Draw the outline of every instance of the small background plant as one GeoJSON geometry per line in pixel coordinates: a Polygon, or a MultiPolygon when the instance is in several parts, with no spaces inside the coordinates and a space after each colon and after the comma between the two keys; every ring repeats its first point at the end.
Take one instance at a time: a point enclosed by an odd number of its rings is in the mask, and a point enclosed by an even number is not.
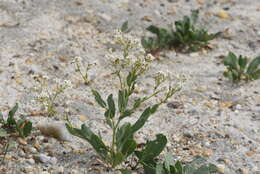
{"type": "Polygon", "coordinates": [[[18,104],[17,104],[9,111],[7,119],[5,120],[3,115],[0,111],[0,138],[2,142],[6,141],[5,142],[3,150],[4,156],[3,154],[2,162],[4,161],[7,151],[14,146],[15,142],[11,140],[11,137],[14,136],[18,136],[24,138],[30,135],[30,134],[32,130],[32,122],[26,119],[25,116],[21,115],[19,120],[16,120],[14,117],[15,114],[18,109],[18,104]]]}
{"type": "Polygon", "coordinates": [[[35,88],[35,92],[37,93],[36,98],[36,102],[37,100],[42,106],[45,110],[48,116],[54,116],[56,113],[55,107],[55,103],[58,99],[65,91],[66,90],[72,86],[70,81],[66,80],[62,81],[59,79],[54,79],[54,85],[50,85],[49,80],[50,79],[46,76],[36,76],[35,79],[37,85],[35,88]]]}
{"type": "Polygon", "coordinates": [[[209,41],[214,39],[220,35],[221,33],[220,32],[212,34],[209,34],[206,30],[202,28],[198,28],[196,25],[198,18],[199,11],[197,10],[193,10],[191,15],[190,17],[186,16],[184,16],[183,20],[180,20],[175,22],[175,30],[171,29],[160,28],[153,25],[150,26],[146,29],[157,36],[155,37],[143,37],[142,40],[142,44],[146,51],[153,54],[157,54],[160,51],[164,49],[169,49],[174,48],[180,51],[185,52],[192,52],[197,51],[207,46],[209,41]]]}
{"type": "MultiPolygon", "coordinates": [[[[113,74],[119,79],[120,87],[118,91],[117,100],[115,100],[113,94],[108,95],[106,100],[104,100],[101,94],[96,90],[92,88],[92,92],[98,105],[105,110],[104,114],[104,118],[112,133],[112,138],[110,144],[105,144],[101,136],[96,134],[86,125],[82,123],[81,128],[75,128],[68,120],[66,127],[71,134],[84,139],[89,142],[98,154],[103,160],[107,164],[111,167],[118,169],[117,165],[119,165],[135,152],[138,145],[134,138],[135,133],[141,129],[147,121],[151,115],[155,113],[159,107],[175,94],[176,92],[180,90],[180,86],[172,87],[171,85],[163,87],[162,85],[170,76],[159,72],[154,76],[154,90],[150,95],[138,98],[131,102],[132,95],[136,89],[136,85],[141,76],[148,70],[150,64],[153,59],[152,55],[146,55],[139,41],[128,34],[124,34],[120,29],[115,35],[114,42],[120,45],[123,53],[119,56],[117,53],[111,52],[107,56],[110,60],[114,70],[113,74]],[[160,94],[158,93],[164,93],[164,95],[158,103],[145,108],[135,123],[125,122],[125,118],[130,117],[135,113],[137,109],[141,107],[143,103],[149,100],[153,97],[160,94]]],[[[159,133],[156,137],[156,147],[162,151],[167,141],[166,137],[159,133]]],[[[145,158],[149,158],[151,153],[155,153],[154,149],[148,149],[142,153],[145,158]]],[[[119,169],[123,173],[129,173],[130,171],[126,169],[119,169]]]]}
{"type": "Polygon", "coordinates": [[[259,79],[260,77],[260,56],[256,57],[251,61],[249,63],[249,59],[248,58],[241,55],[237,57],[233,52],[229,52],[229,54],[228,55],[224,57],[224,65],[225,65],[227,69],[223,74],[223,75],[229,79],[234,83],[237,83],[243,80],[247,81],[259,79]]]}

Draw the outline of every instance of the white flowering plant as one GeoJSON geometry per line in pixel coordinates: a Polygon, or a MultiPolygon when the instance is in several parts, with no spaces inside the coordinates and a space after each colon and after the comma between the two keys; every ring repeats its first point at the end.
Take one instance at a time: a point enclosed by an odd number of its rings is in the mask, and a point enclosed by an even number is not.
{"type": "Polygon", "coordinates": [[[62,95],[67,89],[72,87],[71,81],[67,80],[62,81],[61,79],[54,79],[54,84],[52,87],[49,82],[50,81],[49,77],[45,76],[38,76],[33,79],[35,79],[37,84],[34,89],[37,94],[36,97],[36,101],[37,101],[42,104],[42,106],[46,112],[48,116],[54,116],[56,113],[55,107],[55,103],[60,95],[62,95]]]}
{"type": "Polygon", "coordinates": [[[83,78],[84,82],[85,85],[89,85],[91,83],[91,79],[90,78],[89,73],[88,73],[92,66],[97,65],[94,63],[92,64],[88,63],[85,68],[85,71],[82,70],[82,58],[80,57],[75,57],[71,63],[74,64],[75,68],[75,72],[78,72],[82,78],[83,78]]]}
{"type": "MultiPolygon", "coordinates": [[[[163,83],[169,80],[170,75],[161,72],[157,73],[154,78],[155,82],[153,92],[149,95],[135,99],[134,101],[130,99],[134,93],[141,76],[145,74],[148,70],[150,65],[154,58],[151,54],[147,55],[141,45],[140,40],[136,39],[129,33],[125,33],[119,30],[118,29],[112,42],[121,46],[122,55],[115,51],[110,50],[108,55],[106,56],[109,60],[114,70],[112,74],[118,78],[120,85],[120,89],[118,90],[117,101],[115,101],[113,94],[108,95],[107,99],[105,101],[101,94],[96,90],[92,88],[92,92],[98,105],[105,110],[104,117],[107,125],[111,128],[112,136],[110,144],[107,144],[103,141],[101,136],[96,134],[86,125],[82,123],[81,128],[77,128],[72,125],[68,119],[66,125],[69,132],[73,135],[84,139],[89,142],[98,154],[110,167],[115,168],[123,173],[130,172],[126,169],[119,169],[118,166],[128,159],[127,158],[137,153],[140,158],[141,151],[137,152],[138,145],[134,137],[135,133],[142,128],[152,114],[156,112],[160,105],[164,103],[178,91],[182,88],[180,85],[173,87],[171,85],[163,87],[163,83]],[[159,95],[159,93],[164,93],[163,97],[155,104],[144,109],[142,113],[135,123],[125,122],[125,118],[130,117],[135,113],[137,109],[141,108],[143,103],[148,101],[153,97],[159,95]]],[[[166,136],[158,134],[149,152],[144,154],[146,157],[151,159],[161,153],[167,142],[166,136]]]]}

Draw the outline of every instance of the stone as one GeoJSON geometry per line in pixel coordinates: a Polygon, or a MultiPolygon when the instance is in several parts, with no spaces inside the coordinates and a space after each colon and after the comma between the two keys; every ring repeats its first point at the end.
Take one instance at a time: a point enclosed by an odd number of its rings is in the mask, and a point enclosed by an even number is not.
{"type": "Polygon", "coordinates": [[[217,167],[217,171],[222,174],[226,173],[225,172],[225,165],[221,164],[216,165],[217,167]]]}
{"type": "Polygon", "coordinates": [[[48,163],[50,160],[52,158],[44,154],[40,154],[36,156],[35,155],[35,160],[43,163],[48,163]]]}
{"type": "Polygon", "coordinates": [[[224,10],[220,10],[217,14],[218,17],[222,19],[228,19],[229,18],[229,14],[225,11],[224,10]]]}
{"type": "Polygon", "coordinates": [[[211,149],[207,149],[203,151],[202,154],[204,157],[209,157],[213,155],[213,151],[211,149]]]}
{"type": "Polygon", "coordinates": [[[27,160],[28,163],[32,165],[36,164],[35,163],[35,160],[32,158],[31,158],[27,160]]]}
{"type": "Polygon", "coordinates": [[[20,145],[27,145],[27,141],[26,140],[19,137],[17,140],[20,145]]]}
{"type": "Polygon", "coordinates": [[[55,138],[61,141],[70,141],[70,136],[71,136],[67,130],[63,122],[54,122],[52,123],[42,123],[37,126],[43,135],[55,138]]]}

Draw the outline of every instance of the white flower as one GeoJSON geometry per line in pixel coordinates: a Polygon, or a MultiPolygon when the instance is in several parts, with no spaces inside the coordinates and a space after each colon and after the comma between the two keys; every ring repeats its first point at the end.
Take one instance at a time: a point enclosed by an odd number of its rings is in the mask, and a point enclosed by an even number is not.
{"type": "Polygon", "coordinates": [[[82,62],[82,58],[77,56],[78,57],[74,57],[71,63],[77,63],[82,62]]]}

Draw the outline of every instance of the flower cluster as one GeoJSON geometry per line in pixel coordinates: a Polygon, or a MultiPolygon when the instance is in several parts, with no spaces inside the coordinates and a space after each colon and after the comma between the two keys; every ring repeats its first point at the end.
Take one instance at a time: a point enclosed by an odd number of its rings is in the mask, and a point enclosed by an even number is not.
{"type": "Polygon", "coordinates": [[[155,59],[151,54],[146,54],[141,44],[141,40],[136,38],[130,34],[128,33],[124,33],[120,30],[116,30],[115,35],[112,41],[113,44],[118,44],[121,48],[120,53],[111,49],[110,48],[109,53],[106,57],[111,63],[111,64],[115,70],[116,73],[124,71],[128,71],[127,72],[131,69],[135,69],[140,74],[146,71],[148,68],[149,63],[155,59]],[[123,54],[121,54],[121,49],[123,52],[123,54]]]}
{"type": "Polygon", "coordinates": [[[53,79],[54,85],[51,86],[49,82],[50,82],[49,78],[46,76],[35,76],[34,78],[37,84],[34,89],[37,94],[36,95],[36,101],[37,101],[42,104],[42,105],[46,111],[49,116],[52,116],[56,114],[55,107],[55,103],[57,99],[61,94],[65,92],[65,90],[71,88],[72,86],[71,81],[67,80],[61,81],[63,80],[57,79],[53,79]]]}
{"type": "Polygon", "coordinates": [[[81,76],[83,79],[85,84],[88,85],[91,81],[91,80],[89,76],[88,72],[94,64],[95,65],[97,64],[95,63],[91,64],[89,63],[86,65],[85,72],[83,72],[81,66],[82,68],[82,58],[80,57],[77,57],[73,58],[73,59],[71,63],[75,65],[75,72],[78,72],[81,76]]]}

